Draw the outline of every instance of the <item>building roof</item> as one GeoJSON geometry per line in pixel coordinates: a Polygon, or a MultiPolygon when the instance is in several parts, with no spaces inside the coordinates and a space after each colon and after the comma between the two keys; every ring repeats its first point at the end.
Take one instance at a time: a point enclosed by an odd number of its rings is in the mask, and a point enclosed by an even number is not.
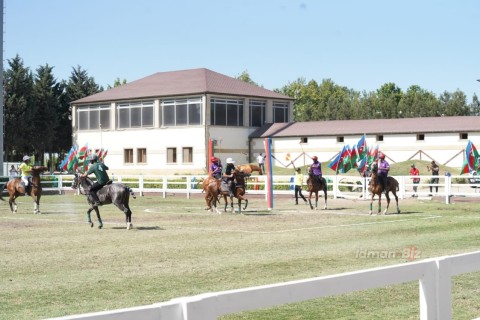
{"type": "Polygon", "coordinates": [[[203,68],[195,69],[165,72],[159,72],[141,79],[89,96],[83,98],[72,102],[72,104],[78,104],[102,102],[146,98],[153,98],[165,96],[194,95],[192,94],[218,94],[238,96],[245,96],[263,98],[295,100],[287,96],[216,72],[203,68]]]}
{"type": "Polygon", "coordinates": [[[256,130],[249,136],[250,138],[283,137],[295,137],[304,136],[308,137],[317,136],[335,136],[373,134],[408,134],[466,132],[480,132],[480,116],[457,116],[453,117],[434,117],[387,119],[353,120],[318,121],[266,124],[256,130]]]}

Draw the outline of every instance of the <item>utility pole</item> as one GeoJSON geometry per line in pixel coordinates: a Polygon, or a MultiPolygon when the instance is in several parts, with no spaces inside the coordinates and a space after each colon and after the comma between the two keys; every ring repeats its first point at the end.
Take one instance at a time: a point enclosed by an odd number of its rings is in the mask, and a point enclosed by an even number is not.
{"type": "Polygon", "coordinates": [[[0,84],[1,88],[0,93],[0,149],[1,153],[0,160],[0,176],[6,175],[6,172],[4,172],[4,79],[3,75],[4,75],[3,69],[4,37],[4,0],[0,0],[0,11],[1,9],[0,18],[0,46],[1,44],[0,53],[0,84]]]}

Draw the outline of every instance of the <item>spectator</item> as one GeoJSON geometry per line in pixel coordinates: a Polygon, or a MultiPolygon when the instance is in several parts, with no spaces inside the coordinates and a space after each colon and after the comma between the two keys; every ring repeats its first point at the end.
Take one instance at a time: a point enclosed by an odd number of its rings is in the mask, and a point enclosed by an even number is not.
{"type": "Polygon", "coordinates": [[[438,193],[438,187],[439,177],[438,179],[439,171],[439,166],[434,162],[436,161],[432,161],[430,166],[427,166],[427,168],[430,173],[431,170],[433,176],[431,180],[430,191],[430,195],[432,194],[433,186],[431,185],[435,184],[436,191],[434,192],[438,193]]]}
{"type": "Polygon", "coordinates": [[[9,171],[9,180],[13,180],[18,174],[18,170],[16,169],[15,169],[14,165],[11,165],[11,167],[9,171]]]}
{"type": "MultiPolygon", "coordinates": [[[[418,197],[417,191],[418,185],[420,181],[420,178],[411,177],[414,185],[413,187],[414,195],[413,193],[412,197],[418,197]]],[[[414,166],[416,165],[412,163],[411,166],[411,168],[409,172],[410,176],[419,176],[419,169],[414,166]]]]}
{"type": "Polygon", "coordinates": [[[266,171],[265,170],[264,164],[266,156],[261,153],[260,153],[257,158],[257,162],[260,169],[262,173],[266,171]]]}
{"type": "Polygon", "coordinates": [[[304,197],[302,193],[302,189],[304,177],[302,173],[300,168],[297,168],[296,171],[294,179],[295,189],[295,204],[298,205],[298,196],[300,196],[304,201],[304,203],[307,203],[307,201],[305,197],[304,197]]]}

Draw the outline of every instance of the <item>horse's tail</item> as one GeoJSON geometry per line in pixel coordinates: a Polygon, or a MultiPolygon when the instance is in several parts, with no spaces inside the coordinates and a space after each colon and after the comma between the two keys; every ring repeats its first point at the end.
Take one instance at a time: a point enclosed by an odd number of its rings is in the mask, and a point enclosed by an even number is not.
{"type": "Polygon", "coordinates": [[[0,199],[1,201],[5,201],[2,196],[3,192],[5,189],[7,185],[7,183],[5,183],[2,187],[0,193],[0,199]]]}
{"type": "Polygon", "coordinates": [[[131,196],[135,199],[136,199],[136,196],[133,190],[134,189],[129,188],[131,187],[127,187],[125,188],[127,192],[129,192],[131,196]]]}

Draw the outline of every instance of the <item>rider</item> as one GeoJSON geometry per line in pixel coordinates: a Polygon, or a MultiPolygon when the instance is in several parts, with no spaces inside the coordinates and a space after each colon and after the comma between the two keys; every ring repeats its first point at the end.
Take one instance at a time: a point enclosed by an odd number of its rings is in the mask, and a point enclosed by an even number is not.
{"type": "Polygon", "coordinates": [[[233,197],[235,188],[234,177],[235,166],[234,165],[235,161],[231,158],[227,158],[226,161],[227,165],[223,176],[229,188],[230,193],[230,197],[233,197]]]}
{"type": "Polygon", "coordinates": [[[19,168],[21,172],[21,179],[23,183],[25,186],[25,192],[28,193],[27,189],[30,189],[30,183],[32,167],[30,164],[30,158],[27,154],[23,157],[23,161],[19,168]]]}
{"type": "Polygon", "coordinates": [[[309,170],[309,175],[312,180],[313,181],[318,183],[318,185],[321,185],[322,177],[322,171],[321,164],[318,160],[318,158],[317,156],[313,156],[312,158],[313,162],[309,170]]]}
{"type": "Polygon", "coordinates": [[[218,158],[214,157],[211,157],[211,159],[210,172],[213,177],[217,179],[220,179],[222,175],[222,170],[223,168],[218,158]]]}
{"type": "Polygon", "coordinates": [[[380,152],[379,156],[378,165],[378,169],[377,173],[381,184],[382,184],[383,188],[383,192],[385,193],[387,189],[387,184],[388,172],[390,168],[389,164],[385,159],[385,154],[380,152]]]}
{"type": "Polygon", "coordinates": [[[109,177],[107,173],[108,167],[102,162],[98,162],[98,154],[92,153],[89,157],[90,162],[90,166],[88,171],[81,176],[86,177],[90,174],[94,173],[97,179],[97,180],[90,188],[89,199],[93,206],[97,206],[101,204],[98,197],[97,192],[99,190],[109,182],[109,177]]]}

